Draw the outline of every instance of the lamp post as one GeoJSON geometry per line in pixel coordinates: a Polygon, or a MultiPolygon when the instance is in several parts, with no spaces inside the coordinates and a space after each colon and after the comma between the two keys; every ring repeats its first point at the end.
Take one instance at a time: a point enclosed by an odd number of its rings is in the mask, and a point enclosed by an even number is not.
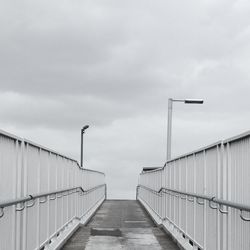
{"type": "Polygon", "coordinates": [[[203,104],[204,101],[201,99],[175,99],[169,98],[168,101],[168,121],[167,138],[167,160],[170,160],[171,158],[171,149],[172,131],[172,118],[173,102],[182,102],[186,104],[203,104]]]}
{"type": "Polygon", "coordinates": [[[83,165],[83,135],[85,131],[85,130],[89,128],[89,125],[84,126],[81,130],[81,168],[83,165]]]}

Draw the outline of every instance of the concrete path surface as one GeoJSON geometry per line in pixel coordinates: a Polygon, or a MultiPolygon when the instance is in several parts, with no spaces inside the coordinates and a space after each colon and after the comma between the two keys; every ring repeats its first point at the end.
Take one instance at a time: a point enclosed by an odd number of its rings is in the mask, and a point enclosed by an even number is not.
{"type": "Polygon", "coordinates": [[[62,249],[65,250],[105,250],[118,249],[127,250],[159,250],[163,249],[170,250],[177,250],[179,249],[169,236],[164,233],[161,229],[157,228],[138,202],[130,200],[106,200],[88,224],[79,228],[62,249]]]}

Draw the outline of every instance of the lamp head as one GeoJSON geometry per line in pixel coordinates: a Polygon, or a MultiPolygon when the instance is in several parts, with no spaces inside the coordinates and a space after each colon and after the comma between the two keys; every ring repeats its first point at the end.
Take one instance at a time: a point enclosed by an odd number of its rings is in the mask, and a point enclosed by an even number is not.
{"type": "Polygon", "coordinates": [[[90,127],[88,126],[90,125],[85,125],[82,129],[83,132],[90,127]]]}
{"type": "Polygon", "coordinates": [[[186,104],[203,104],[204,103],[203,99],[185,99],[184,102],[186,104]]]}

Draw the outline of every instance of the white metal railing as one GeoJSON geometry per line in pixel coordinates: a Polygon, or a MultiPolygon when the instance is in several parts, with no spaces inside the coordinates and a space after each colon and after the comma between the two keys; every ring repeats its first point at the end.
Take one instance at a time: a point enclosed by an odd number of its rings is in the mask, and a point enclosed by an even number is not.
{"type": "Polygon", "coordinates": [[[45,249],[59,249],[65,240],[79,225],[86,222],[106,197],[105,175],[101,172],[81,168],[76,161],[27,140],[14,136],[0,130],[0,250],[22,250],[45,249]]]}
{"type": "Polygon", "coordinates": [[[137,198],[145,207],[153,217],[157,223],[162,224],[185,249],[226,250],[246,250],[250,249],[250,145],[250,132],[248,132],[236,137],[221,141],[209,146],[171,160],[162,168],[141,173],[137,190],[137,198]]]}

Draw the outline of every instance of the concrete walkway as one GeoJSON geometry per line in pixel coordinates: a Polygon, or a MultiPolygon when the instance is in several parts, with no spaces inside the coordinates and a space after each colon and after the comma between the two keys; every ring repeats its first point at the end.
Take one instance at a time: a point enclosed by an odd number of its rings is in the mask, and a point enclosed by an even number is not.
{"type": "Polygon", "coordinates": [[[165,234],[162,230],[156,227],[137,201],[123,200],[106,200],[103,204],[88,224],[88,225],[80,227],[63,248],[63,250],[109,250],[113,249],[134,250],[143,250],[147,249],[154,250],[159,250],[163,249],[170,250],[177,250],[179,249],[169,236],[165,234]]]}

